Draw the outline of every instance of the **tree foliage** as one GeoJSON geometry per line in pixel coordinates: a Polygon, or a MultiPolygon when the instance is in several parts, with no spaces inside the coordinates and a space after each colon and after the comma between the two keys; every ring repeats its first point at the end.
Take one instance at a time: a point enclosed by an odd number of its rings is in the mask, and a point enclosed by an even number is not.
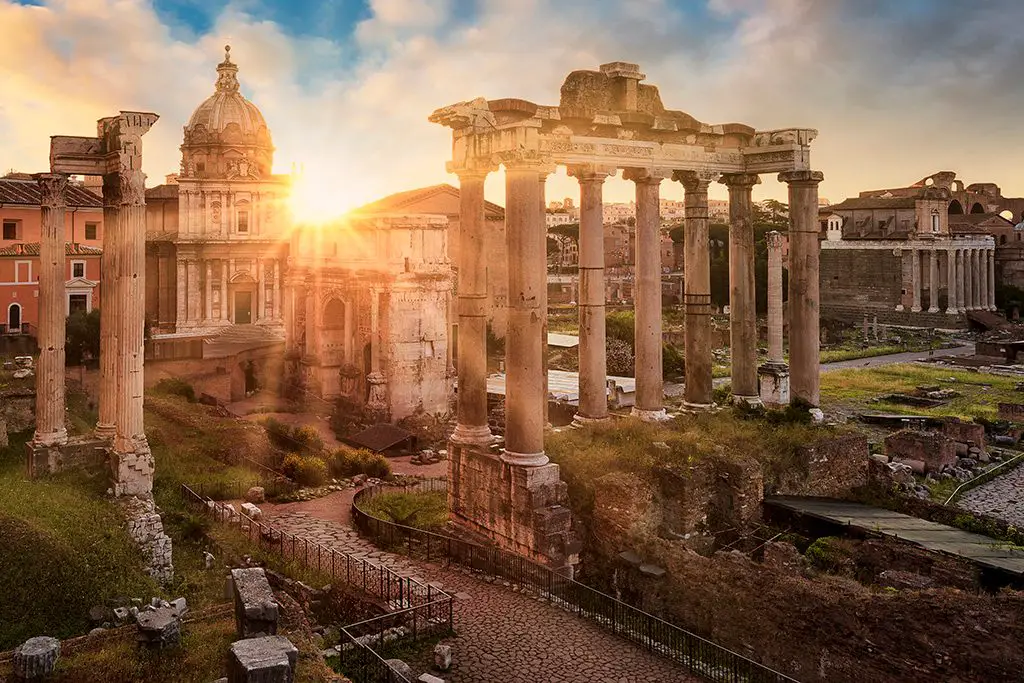
{"type": "Polygon", "coordinates": [[[67,365],[80,365],[85,360],[98,357],[100,349],[100,314],[98,308],[87,313],[80,310],[72,312],[66,319],[66,331],[65,352],[67,365]]]}

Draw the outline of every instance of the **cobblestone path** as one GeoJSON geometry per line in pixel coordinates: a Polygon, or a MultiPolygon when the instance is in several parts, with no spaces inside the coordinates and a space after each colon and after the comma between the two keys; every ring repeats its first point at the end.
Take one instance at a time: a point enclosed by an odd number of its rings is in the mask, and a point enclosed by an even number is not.
{"type": "Polygon", "coordinates": [[[987,514],[1004,520],[1019,527],[1024,525],[1024,465],[1019,465],[1007,473],[1000,476],[963,494],[957,503],[958,506],[974,512],[987,514]]]}
{"type": "Polygon", "coordinates": [[[267,520],[279,528],[340,551],[361,555],[383,564],[402,576],[416,576],[426,581],[439,582],[444,590],[455,596],[454,618],[457,635],[444,641],[453,647],[453,667],[441,677],[452,683],[485,683],[501,681],[522,681],[560,683],[630,682],[659,683],[699,681],[672,662],[633,645],[609,633],[592,623],[504,585],[499,581],[489,583],[456,568],[446,569],[426,563],[413,563],[404,557],[380,551],[350,528],[300,512],[289,511],[267,514],[267,520]]]}

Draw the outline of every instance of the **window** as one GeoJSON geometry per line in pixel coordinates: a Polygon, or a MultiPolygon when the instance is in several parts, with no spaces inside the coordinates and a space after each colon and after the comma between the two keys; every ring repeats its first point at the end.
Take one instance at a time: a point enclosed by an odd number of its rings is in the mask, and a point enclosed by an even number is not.
{"type": "Polygon", "coordinates": [[[15,261],[15,283],[28,283],[33,282],[31,278],[32,274],[31,261],[15,261]]]}
{"type": "Polygon", "coordinates": [[[85,225],[85,240],[96,240],[98,231],[98,223],[90,223],[86,222],[85,225]]]}
{"type": "Polygon", "coordinates": [[[237,221],[238,219],[237,230],[240,233],[248,233],[249,229],[248,222],[248,211],[239,211],[237,221]]]}
{"type": "Polygon", "coordinates": [[[4,220],[2,226],[4,240],[15,240],[19,239],[18,233],[19,221],[12,221],[4,220]]]}
{"type": "Polygon", "coordinates": [[[939,214],[937,211],[933,211],[931,215],[931,229],[932,233],[937,234],[939,231],[939,214]]]}
{"type": "Polygon", "coordinates": [[[88,294],[69,294],[68,299],[68,306],[69,314],[73,313],[77,311],[88,312],[88,294]]]}
{"type": "Polygon", "coordinates": [[[71,274],[72,278],[85,278],[85,261],[71,261],[71,274]]]}

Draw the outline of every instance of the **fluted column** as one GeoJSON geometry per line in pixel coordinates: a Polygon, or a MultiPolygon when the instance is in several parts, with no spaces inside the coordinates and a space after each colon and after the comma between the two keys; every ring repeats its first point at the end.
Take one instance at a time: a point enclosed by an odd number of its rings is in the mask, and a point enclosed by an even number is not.
{"type": "Polygon", "coordinates": [[[509,323],[506,338],[506,421],[505,450],[501,458],[512,465],[539,466],[549,462],[544,450],[544,385],[542,333],[545,311],[541,310],[546,279],[546,227],[538,210],[540,199],[540,177],[552,171],[549,166],[529,158],[522,158],[506,164],[506,232],[508,259],[509,303],[509,323]]]}
{"type": "Polygon", "coordinates": [[[550,427],[549,414],[549,399],[550,395],[549,380],[548,312],[548,278],[546,242],[547,238],[546,211],[546,187],[547,173],[541,173],[539,177],[539,190],[538,219],[544,234],[545,251],[544,260],[544,277],[540,303],[541,319],[542,323],[541,330],[542,365],[543,387],[543,419],[545,427],[550,427]]]}
{"type": "Polygon", "coordinates": [[[42,174],[36,177],[40,190],[41,232],[38,281],[39,285],[38,330],[37,339],[40,350],[36,384],[36,424],[32,444],[38,446],[62,445],[67,442],[65,419],[65,228],[67,176],[60,174],[42,174]]]}
{"type": "MultiPolygon", "coordinates": [[[[120,279],[118,275],[120,251],[120,244],[123,238],[118,222],[120,203],[120,186],[112,176],[104,176],[102,192],[103,198],[103,252],[101,257],[100,310],[100,355],[99,360],[100,380],[97,424],[94,432],[98,438],[109,439],[114,437],[117,412],[118,378],[118,325],[120,294],[120,279]]],[[[183,260],[178,260],[178,318],[177,325],[179,330],[185,324],[183,260]]]]}
{"type": "Polygon", "coordinates": [[[973,253],[973,249],[965,249],[963,252],[964,274],[964,281],[965,291],[964,306],[965,310],[973,310],[975,307],[974,290],[975,286],[975,266],[973,253]]]}
{"type": "Polygon", "coordinates": [[[281,284],[280,259],[276,257],[273,261],[273,285],[272,318],[276,321],[280,321],[282,317],[281,284]]]}
{"type": "Polygon", "coordinates": [[[608,419],[606,345],[606,319],[604,269],[603,198],[603,183],[612,170],[581,167],[569,167],[569,174],[577,178],[580,186],[579,268],[580,283],[578,300],[579,328],[579,405],[574,421],[583,422],[608,419]]]}
{"type": "Polygon", "coordinates": [[[220,317],[225,322],[229,321],[228,290],[228,262],[221,258],[219,262],[220,272],[220,317]]]}
{"type": "Polygon", "coordinates": [[[957,281],[958,277],[957,270],[956,250],[951,249],[946,250],[947,260],[947,301],[946,314],[955,315],[959,313],[959,301],[957,293],[957,281]]]}
{"type": "Polygon", "coordinates": [[[917,249],[911,249],[910,253],[911,257],[912,289],[912,303],[911,312],[921,312],[921,252],[917,249]]]}
{"type": "Polygon", "coordinates": [[[819,260],[818,185],[823,179],[823,173],[816,171],[793,171],[779,174],[779,180],[788,183],[790,209],[789,250],[790,277],[789,281],[791,398],[817,407],[820,401],[819,362],[820,339],[819,280],[819,260]]]}
{"type": "Polygon", "coordinates": [[[458,387],[457,400],[457,423],[451,438],[458,443],[486,445],[493,440],[488,424],[486,379],[487,371],[486,325],[487,321],[487,292],[486,279],[488,256],[485,250],[485,237],[484,186],[488,170],[466,170],[458,172],[460,183],[460,228],[458,236],[457,293],[459,344],[457,362],[458,387]]]}
{"type": "Polygon", "coordinates": [[[988,299],[988,265],[987,250],[983,249],[978,249],[979,277],[979,308],[982,310],[988,310],[989,306],[988,299]]]}
{"type": "Polygon", "coordinates": [[[939,312],[938,301],[939,303],[939,264],[938,251],[934,248],[929,251],[929,295],[929,313],[935,313],[939,312]]]}
{"type": "Polygon", "coordinates": [[[204,319],[207,324],[212,321],[213,316],[212,309],[212,262],[208,259],[204,259],[205,268],[204,291],[204,319]]]}
{"type": "Polygon", "coordinates": [[[735,402],[759,403],[757,372],[757,343],[754,240],[752,217],[752,187],[761,181],[757,174],[727,174],[719,181],[728,186],[730,222],[729,281],[730,285],[731,369],[732,394],[735,402]]]}
{"type": "Polygon", "coordinates": [[[784,237],[781,232],[771,231],[766,236],[768,262],[767,283],[768,348],[768,363],[784,364],[783,286],[782,281],[783,261],[782,254],[784,237]]]}
{"type": "MultiPolygon", "coordinates": [[[[176,277],[176,292],[177,296],[176,303],[177,312],[176,317],[176,324],[179,328],[185,324],[188,319],[187,298],[187,280],[186,261],[178,255],[176,261],[177,276],[176,277]]],[[[105,235],[104,243],[109,244],[109,235],[105,235]]]]}
{"type": "Polygon", "coordinates": [[[982,294],[983,283],[988,279],[984,275],[981,260],[981,250],[976,248],[972,250],[973,286],[973,296],[972,300],[975,310],[982,308],[982,294]]]}
{"type": "Polygon", "coordinates": [[[988,289],[989,295],[988,302],[990,311],[997,311],[995,295],[995,249],[989,249],[987,252],[988,267],[987,271],[988,277],[988,289]]]}
{"type": "Polygon", "coordinates": [[[690,407],[708,407],[712,401],[712,360],[710,304],[710,259],[708,241],[708,211],[707,190],[710,183],[718,174],[704,174],[691,171],[677,172],[672,177],[682,183],[685,191],[684,200],[685,222],[684,245],[684,296],[685,318],[684,322],[685,374],[684,403],[690,407]]]}
{"type": "Polygon", "coordinates": [[[967,310],[965,297],[967,289],[966,281],[965,262],[963,251],[962,249],[954,249],[956,264],[956,292],[959,312],[964,312],[967,310]]]}
{"type": "Polygon", "coordinates": [[[262,257],[257,260],[256,266],[257,280],[257,293],[256,312],[253,318],[254,323],[262,321],[265,316],[265,297],[266,289],[265,272],[266,272],[264,259],[262,257]]]}

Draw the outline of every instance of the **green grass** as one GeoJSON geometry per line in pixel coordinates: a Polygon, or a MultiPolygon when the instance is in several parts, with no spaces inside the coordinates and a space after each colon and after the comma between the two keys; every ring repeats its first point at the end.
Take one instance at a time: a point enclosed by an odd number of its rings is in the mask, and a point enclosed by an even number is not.
{"type": "Polygon", "coordinates": [[[378,495],[364,502],[361,506],[364,511],[377,518],[394,521],[399,524],[429,531],[441,531],[448,521],[447,492],[440,492],[389,492],[378,495]]]}
{"type": "Polygon", "coordinates": [[[899,414],[921,414],[958,417],[962,419],[997,419],[998,402],[1021,402],[1023,395],[1013,390],[1019,379],[939,366],[932,367],[914,364],[898,364],[875,368],[842,370],[821,374],[821,391],[823,407],[827,410],[833,406],[899,414]],[[912,392],[917,386],[935,385],[954,390],[963,394],[943,406],[932,408],[921,408],[884,402],[873,402],[872,399],[886,394],[912,392]]]}
{"type": "Polygon", "coordinates": [[[105,472],[93,476],[77,471],[30,481],[24,474],[24,445],[31,434],[23,433],[12,436],[9,447],[0,451],[0,596],[0,650],[11,648],[30,637],[44,634],[60,638],[83,634],[91,627],[88,617],[89,608],[118,596],[147,598],[159,594],[157,586],[144,571],[139,551],[127,535],[123,519],[114,504],[102,496],[107,484],[105,472]]]}
{"type": "Polygon", "coordinates": [[[828,363],[902,353],[918,350],[927,350],[927,347],[920,349],[909,348],[904,345],[883,345],[866,348],[852,348],[824,349],[820,351],[820,363],[828,363]]]}

